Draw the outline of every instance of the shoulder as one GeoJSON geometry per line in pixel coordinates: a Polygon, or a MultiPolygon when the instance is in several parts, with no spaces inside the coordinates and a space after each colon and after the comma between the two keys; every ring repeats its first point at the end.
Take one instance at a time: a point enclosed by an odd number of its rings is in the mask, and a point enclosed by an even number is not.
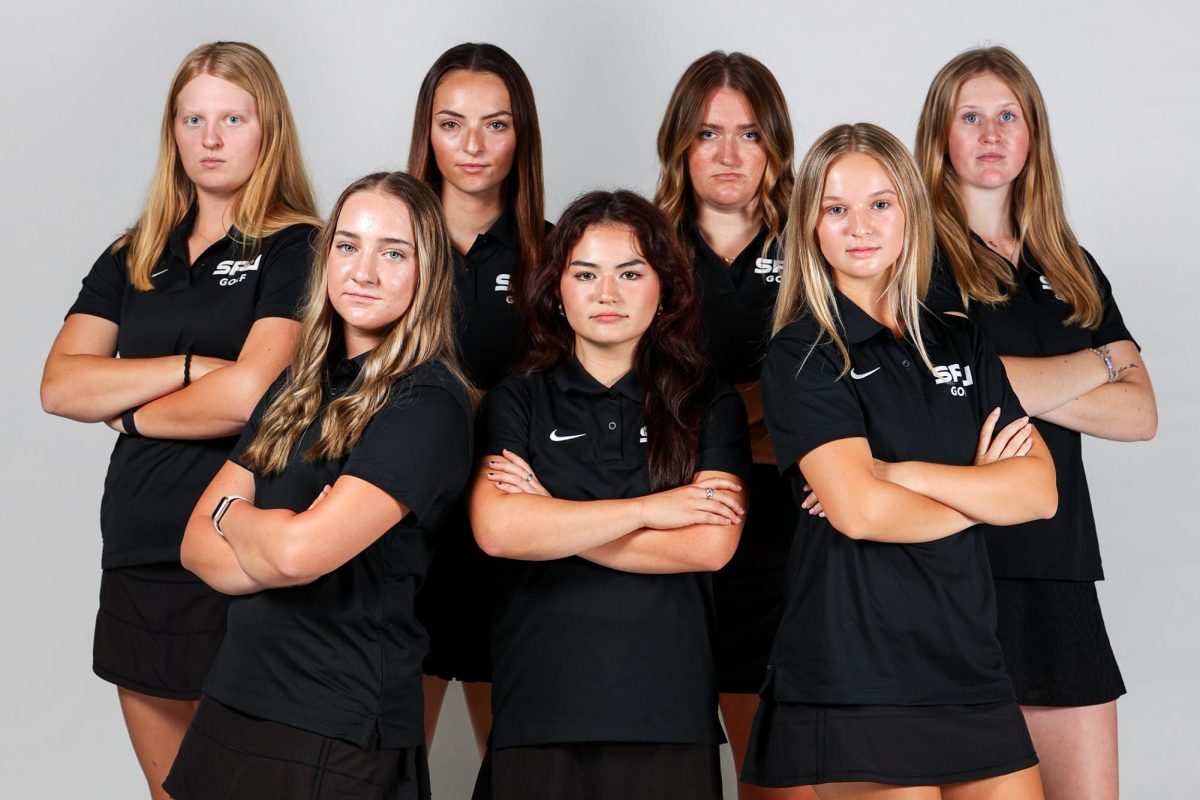
{"type": "Polygon", "coordinates": [[[800,355],[806,359],[814,357],[823,362],[836,358],[836,348],[824,333],[818,323],[808,313],[782,327],[772,338],[768,350],[768,359],[800,355]]]}
{"type": "Polygon", "coordinates": [[[262,251],[267,254],[284,251],[309,249],[315,251],[316,241],[319,234],[319,227],[306,223],[298,223],[286,227],[270,234],[262,239],[262,251]]]}
{"type": "Polygon", "coordinates": [[[401,407],[413,403],[417,398],[426,399],[434,399],[443,396],[447,400],[451,399],[470,415],[471,408],[470,399],[466,387],[441,360],[430,360],[408,370],[397,379],[394,385],[391,405],[401,407]]]}

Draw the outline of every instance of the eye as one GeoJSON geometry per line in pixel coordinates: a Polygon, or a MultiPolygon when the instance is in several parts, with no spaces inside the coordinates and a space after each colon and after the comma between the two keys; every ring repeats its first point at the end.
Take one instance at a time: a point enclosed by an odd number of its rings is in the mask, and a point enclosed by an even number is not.
{"type": "Polygon", "coordinates": [[[974,112],[967,112],[962,118],[964,122],[970,125],[976,124],[979,120],[979,115],[974,112]]]}
{"type": "Polygon", "coordinates": [[[886,200],[878,200],[874,202],[872,207],[877,210],[885,210],[891,207],[891,203],[886,200]]]}
{"type": "Polygon", "coordinates": [[[572,273],[573,279],[583,282],[589,282],[595,279],[595,273],[589,270],[580,269],[572,273]]]}
{"type": "Polygon", "coordinates": [[[235,126],[241,124],[243,120],[241,116],[236,114],[234,115],[230,115],[226,118],[228,123],[235,126]]]}
{"type": "Polygon", "coordinates": [[[643,277],[643,273],[638,270],[630,269],[622,272],[620,276],[623,280],[631,280],[629,281],[637,280],[643,277]]]}
{"type": "Polygon", "coordinates": [[[446,119],[439,122],[439,127],[444,130],[449,131],[456,130],[459,126],[457,121],[450,119],[446,119]]]}
{"type": "Polygon", "coordinates": [[[760,140],[760,134],[755,131],[746,131],[742,134],[742,138],[748,141],[756,142],[760,140]]]}
{"type": "Polygon", "coordinates": [[[404,253],[395,249],[389,249],[382,253],[383,257],[391,261],[402,261],[405,257],[404,253]]]}
{"type": "Polygon", "coordinates": [[[185,126],[194,126],[198,125],[200,121],[198,116],[194,115],[185,115],[182,121],[185,126]]]}
{"type": "Polygon", "coordinates": [[[505,121],[501,120],[494,120],[488,123],[488,128],[492,130],[500,131],[508,129],[509,125],[505,121]]]}
{"type": "Polygon", "coordinates": [[[1000,114],[1001,121],[1006,122],[1012,122],[1016,120],[1016,115],[1011,111],[1005,111],[1000,114]]]}
{"type": "Polygon", "coordinates": [[[334,249],[340,253],[349,255],[355,252],[355,248],[354,245],[348,242],[339,242],[334,245],[334,249]]]}
{"type": "Polygon", "coordinates": [[[715,140],[718,136],[716,132],[709,130],[705,129],[700,131],[699,136],[700,140],[715,140]]]}
{"type": "Polygon", "coordinates": [[[834,205],[826,208],[826,213],[831,216],[837,216],[843,214],[846,210],[844,206],[838,205],[834,205]]]}

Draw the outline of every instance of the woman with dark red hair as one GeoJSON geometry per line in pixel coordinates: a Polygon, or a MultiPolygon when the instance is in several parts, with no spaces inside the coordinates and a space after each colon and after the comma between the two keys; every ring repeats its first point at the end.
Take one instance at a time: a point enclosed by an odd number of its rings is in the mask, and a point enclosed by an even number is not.
{"type": "Polygon", "coordinates": [[[696,294],[688,265],[663,213],[638,195],[624,191],[588,193],[569,206],[545,245],[544,256],[526,286],[528,348],[524,368],[489,391],[480,418],[482,457],[471,493],[470,512],[476,539],[486,553],[506,559],[493,630],[493,732],[475,798],[662,798],[720,798],[719,725],[711,638],[712,614],[710,572],[726,564],[736,548],[746,512],[742,480],[749,462],[745,412],[737,393],[716,381],[698,347],[696,294]]]}

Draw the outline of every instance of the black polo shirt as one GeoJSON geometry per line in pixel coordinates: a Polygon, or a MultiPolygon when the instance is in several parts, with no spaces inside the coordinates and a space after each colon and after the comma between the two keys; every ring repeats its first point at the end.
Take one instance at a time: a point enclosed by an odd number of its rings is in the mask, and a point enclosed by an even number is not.
{"type": "MultiPolygon", "coordinates": [[[[994,576],[1008,578],[1096,581],[1104,579],[1098,539],[1082,457],[1082,434],[1038,418],[1035,422],[1051,453],[1056,469],[1059,504],[1055,517],[1002,528],[985,527],[994,576]]],[[[997,352],[1004,355],[1028,357],[1057,356],[1132,338],[1113,296],[1111,285],[1089,253],[1084,252],[1096,278],[1103,306],[1102,321],[1096,331],[1064,323],[1072,308],[1057,297],[1031,252],[1025,249],[1015,270],[1016,286],[1009,301],[994,306],[976,302],[970,303],[968,314],[997,352]]],[[[929,305],[936,309],[962,311],[962,300],[947,264],[942,264],[941,292],[930,294],[929,305]]]]}
{"type": "Polygon", "coordinates": [[[518,335],[518,324],[513,302],[511,281],[520,251],[515,212],[507,208],[486,232],[478,235],[465,256],[455,253],[456,277],[455,331],[465,372],[475,385],[486,391],[496,384],[508,371],[515,361],[518,335]]]}
{"type": "MultiPolygon", "coordinates": [[[[127,279],[127,247],[113,254],[106,249],[93,265],[69,314],[88,314],[110,320],[119,326],[117,350],[121,358],[153,358],[187,353],[236,360],[253,323],[268,316],[296,319],[309,277],[316,228],[297,224],[267,237],[250,249],[244,246],[245,237],[235,229],[205,250],[190,268],[187,241],[196,213],[195,206],[171,233],[166,250],[151,272],[153,290],[143,292],[132,288],[127,279]]],[[[119,436],[112,452],[100,512],[104,568],[178,561],[180,541],[192,508],[233,447],[236,436],[197,441],[119,436]]]]}
{"type": "Polygon", "coordinates": [[[770,337],[776,298],[784,267],[781,244],[776,238],[764,252],[768,232],[765,226],[728,266],[708,245],[694,226],[690,237],[694,255],[694,267],[702,300],[702,315],[708,353],[722,380],[729,383],[741,383],[758,380],[770,337]]]}
{"type": "MultiPolygon", "coordinates": [[[[716,713],[716,691],[712,647],[713,618],[710,575],[695,573],[663,575],[626,573],[571,557],[539,562],[501,560],[502,588],[493,624],[493,744],[497,747],[600,741],[718,744],[724,741],[716,713]]],[[[631,371],[610,389],[599,383],[574,359],[550,370],[508,377],[488,394],[481,415],[481,452],[496,455],[506,448],[525,458],[553,497],[572,500],[628,498],[650,494],[646,455],[646,434],[640,417],[643,392],[631,371]]],[[[738,395],[723,385],[713,398],[701,433],[696,471],[715,470],[746,476],[749,462],[745,412],[738,395]]]]}
{"type": "MultiPolygon", "coordinates": [[[[304,512],[327,484],[332,486],[340,475],[351,475],[382,489],[410,510],[404,519],[344,565],[307,585],[269,590],[232,599],[226,635],[204,685],[205,693],[242,712],[364,746],[378,729],[382,748],[408,747],[424,743],[421,666],[429,641],[413,612],[413,596],[422,584],[431,555],[433,534],[467,481],[470,469],[472,410],[465,390],[442,364],[434,362],[410,370],[395,383],[390,401],[373,418],[347,459],[311,461],[301,457],[318,439],[322,415],[306,430],[282,474],[254,475],[256,506],[304,512]]],[[[351,389],[366,354],[351,360],[341,359],[326,386],[326,402],[351,389]]],[[[283,385],[280,377],[256,410],[231,457],[237,463],[254,438],[267,401],[283,385]]]]}
{"type": "MultiPolygon", "coordinates": [[[[995,633],[996,610],[986,545],[978,526],[930,543],[898,544],[851,540],[834,529],[827,519],[802,513],[789,559],[789,584],[784,615],[770,658],[776,700],[822,704],[969,704],[1013,699],[1013,691],[995,633]]],[[[1024,414],[998,359],[968,320],[925,312],[926,348],[937,371],[930,372],[909,340],[900,340],[839,292],[837,298],[853,369],[841,377],[842,360],[827,338],[813,349],[820,336],[816,324],[808,316],[783,328],[772,341],[763,372],[764,412],[782,473],[789,476],[798,499],[804,482],[796,461],[821,445],[838,439],[866,437],[874,457],[890,462],[912,460],[955,465],[972,465],[979,431],[991,409],[1001,407],[1000,427],[1024,414]]]]}

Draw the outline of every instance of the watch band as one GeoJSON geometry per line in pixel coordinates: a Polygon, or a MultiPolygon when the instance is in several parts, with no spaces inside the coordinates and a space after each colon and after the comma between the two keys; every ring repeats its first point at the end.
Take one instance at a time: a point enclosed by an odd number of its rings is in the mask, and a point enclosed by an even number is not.
{"type": "Polygon", "coordinates": [[[247,497],[233,495],[222,497],[214,509],[211,515],[214,528],[217,533],[224,538],[224,534],[220,526],[221,520],[227,512],[234,501],[241,500],[248,502],[252,502],[247,497]]]}

